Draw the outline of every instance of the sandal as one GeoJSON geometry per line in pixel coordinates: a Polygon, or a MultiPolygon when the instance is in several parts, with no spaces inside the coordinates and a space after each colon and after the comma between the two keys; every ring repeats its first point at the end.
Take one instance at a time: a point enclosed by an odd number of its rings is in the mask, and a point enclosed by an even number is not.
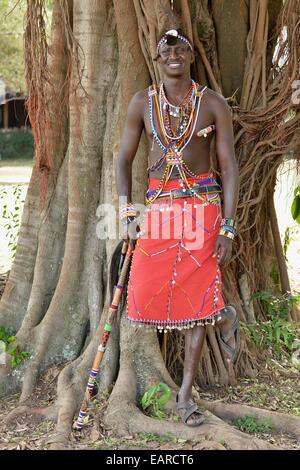
{"type": "MultiPolygon", "coordinates": [[[[236,361],[238,354],[240,346],[240,323],[239,316],[234,305],[227,304],[228,307],[233,307],[235,311],[233,324],[230,331],[226,334],[222,334],[219,328],[219,336],[218,334],[221,349],[223,353],[226,353],[227,357],[227,360],[229,355],[229,360],[233,363],[236,361]],[[227,342],[233,337],[235,338],[235,348],[232,348],[227,342]]],[[[221,315],[227,319],[232,321],[232,309],[224,308],[221,315]]]]}
{"type": "Polygon", "coordinates": [[[187,426],[196,427],[202,424],[205,420],[205,418],[203,414],[198,408],[197,404],[191,399],[190,399],[186,401],[178,401],[178,394],[176,397],[176,408],[181,418],[183,423],[187,425],[187,426]],[[194,420],[196,421],[188,423],[188,419],[194,414],[197,414],[199,417],[194,420]]]}

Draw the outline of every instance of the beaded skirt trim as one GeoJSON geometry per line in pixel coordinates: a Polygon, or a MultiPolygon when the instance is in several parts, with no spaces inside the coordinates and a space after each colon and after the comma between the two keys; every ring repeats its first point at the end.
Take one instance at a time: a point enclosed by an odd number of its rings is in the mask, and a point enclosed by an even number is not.
{"type": "Polygon", "coordinates": [[[220,310],[215,311],[211,316],[204,319],[197,320],[193,319],[189,319],[177,321],[172,321],[170,322],[154,320],[144,319],[135,320],[131,319],[126,316],[126,319],[130,326],[135,327],[142,327],[149,331],[154,331],[163,332],[167,333],[168,331],[177,330],[181,331],[182,330],[190,329],[197,326],[215,325],[215,323],[222,318],[220,313],[222,309],[218,309],[220,310]]]}

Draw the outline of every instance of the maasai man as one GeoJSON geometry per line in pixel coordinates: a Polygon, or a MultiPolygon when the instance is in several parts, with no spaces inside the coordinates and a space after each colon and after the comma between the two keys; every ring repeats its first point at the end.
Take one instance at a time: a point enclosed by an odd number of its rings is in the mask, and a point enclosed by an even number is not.
{"type": "Polygon", "coordinates": [[[182,384],[177,396],[177,409],[184,423],[190,426],[197,426],[205,420],[192,398],[192,387],[204,341],[207,324],[216,324],[222,350],[225,358],[231,365],[237,357],[239,332],[238,315],[233,305],[225,305],[221,295],[221,274],[219,268],[230,260],[233,240],[236,233],[236,223],[235,219],[238,195],[238,172],[234,151],[233,134],[230,109],[222,95],[192,81],[189,69],[194,59],[194,51],[190,40],[178,30],[169,30],[159,39],[157,47],[157,59],[163,78],[158,87],[154,85],[135,94],[130,102],[121,143],[117,167],[117,187],[119,196],[126,199],[126,203],[120,206],[120,219],[126,230],[139,222],[135,221],[137,213],[131,199],[132,163],[137,150],[142,131],[145,130],[149,146],[148,157],[148,189],[146,195],[146,208],[137,238],[127,230],[128,241],[135,247],[128,286],[127,305],[127,318],[132,324],[162,331],[177,329],[185,331],[185,358],[182,384]],[[223,207],[221,214],[220,187],[211,168],[210,157],[210,145],[214,132],[216,137],[216,149],[222,177],[223,207]]]}

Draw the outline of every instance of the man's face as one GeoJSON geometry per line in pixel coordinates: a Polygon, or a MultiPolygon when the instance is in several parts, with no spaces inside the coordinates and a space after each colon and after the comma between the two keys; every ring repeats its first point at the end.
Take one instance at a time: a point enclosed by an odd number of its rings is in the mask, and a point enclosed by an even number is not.
{"type": "Polygon", "coordinates": [[[165,44],[160,47],[159,52],[158,62],[161,66],[165,75],[170,77],[183,76],[190,72],[190,66],[193,61],[193,55],[189,47],[185,44],[182,41],[178,40],[175,45],[171,45],[165,44]]]}

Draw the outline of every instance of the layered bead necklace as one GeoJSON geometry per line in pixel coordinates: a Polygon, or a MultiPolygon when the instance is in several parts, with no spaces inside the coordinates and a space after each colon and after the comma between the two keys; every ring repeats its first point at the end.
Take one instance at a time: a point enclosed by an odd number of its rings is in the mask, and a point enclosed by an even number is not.
{"type": "Polygon", "coordinates": [[[159,196],[170,177],[175,167],[176,167],[180,176],[180,186],[183,187],[185,182],[188,189],[192,191],[195,196],[202,200],[206,200],[194,191],[187,179],[188,176],[198,177],[188,167],[183,158],[183,152],[193,136],[198,118],[202,95],[206,89],[206,86],[199,92],[199,85],[192,80],[192,84],[182,102],[178,105],[172,105],[167,99],[164,89],[163,84],[160,85],[159,94],[155,85],[149,88],[148,94],[149,98],[149,107],[150,121],[153,138],[163,151],[163,155],[153,164],[146,169],[150,172],[152,172],[160,169],[166,160],[166,168],[155,193],[148,199],[146,195],[146,203],[151,203],[159,196]],[[170,116],[179,118],[179,122],[175,131],[172,127],[170,116]],[[160,131],[163,140],[161,140],[158,133],[155,128],[154,119],[154,112],[158,122],[160,131]]]}

